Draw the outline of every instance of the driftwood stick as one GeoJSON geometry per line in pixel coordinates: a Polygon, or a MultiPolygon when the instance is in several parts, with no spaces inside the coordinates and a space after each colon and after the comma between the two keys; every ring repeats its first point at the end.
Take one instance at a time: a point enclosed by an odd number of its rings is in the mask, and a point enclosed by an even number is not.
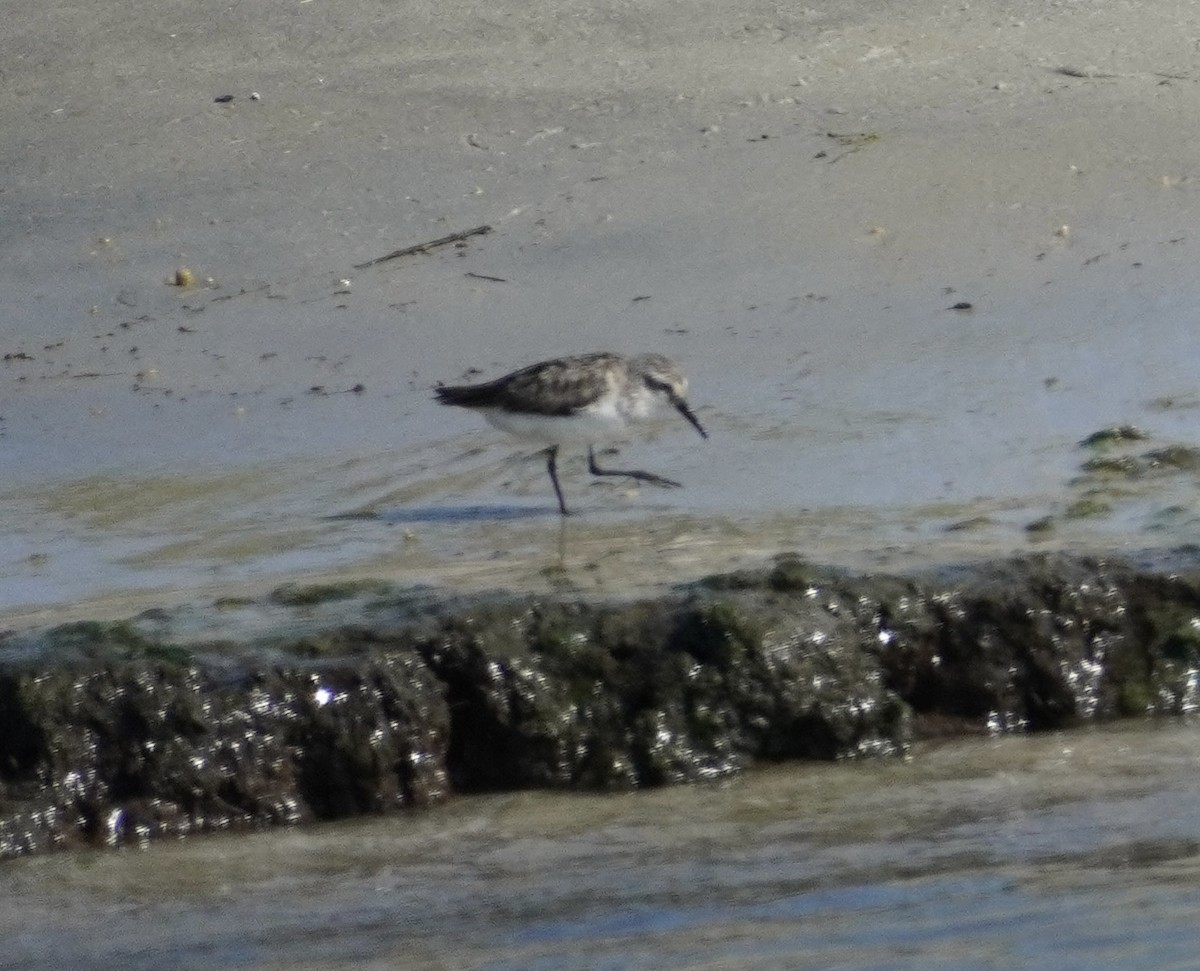
{"type": "Polygon", "coordinates": [[[493,228],[489,225],[484,225],[462,232],[455,233],[435,240],[402,248],[366,262],[354,265],[354,269],[359,270],[369,268],[389,260],[418,253],[426,252],[434,248],[461,241],[473,236],[489,234],[493,228]]]}

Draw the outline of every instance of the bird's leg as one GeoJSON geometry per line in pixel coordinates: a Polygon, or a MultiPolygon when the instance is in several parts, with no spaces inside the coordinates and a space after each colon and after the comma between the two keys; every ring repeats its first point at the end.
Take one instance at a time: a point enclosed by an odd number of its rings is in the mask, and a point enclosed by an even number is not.
{"type": "Polygon", "coordinates": [[[676,487],[681,487],[680,483],[670,479],[647,472],[638,470],[619,470],[601,469],[596,465],[593,448],[589,445],[588,454],[588,466],[590,473],[596,476],[619,476],[632,478],[636,480],[667,488],[676,487]]]}
{"type": "Polygon", "coordinates": [[[555,445],[546,449],[547,463],[547,469],[553,485],[560,509],[561,515],[566,516],[570,514],[565,503],[557,474],[556,463],[557,455],[559,446],[555,445]]]}

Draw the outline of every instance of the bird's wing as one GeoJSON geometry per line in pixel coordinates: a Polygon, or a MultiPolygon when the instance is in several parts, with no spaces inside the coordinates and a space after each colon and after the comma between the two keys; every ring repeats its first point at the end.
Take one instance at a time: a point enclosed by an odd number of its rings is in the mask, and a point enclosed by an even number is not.
{"type": "Polygon", "coordinates": [[[593,354],[587,356],[544,362],[526,367],[497,382],[498,404],[517,412],[555,416],[566,416],[577,412],[591,404],[609,389],[609,370],[621,359],[609,354],[593,354]]]}

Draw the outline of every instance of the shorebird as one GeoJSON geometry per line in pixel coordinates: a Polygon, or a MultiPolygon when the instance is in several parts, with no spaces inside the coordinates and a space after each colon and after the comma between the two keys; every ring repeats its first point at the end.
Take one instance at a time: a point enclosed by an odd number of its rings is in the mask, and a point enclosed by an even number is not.
{"type": "Polygon", "coordinates": [[[569,515],[557,474],[557,457],[561,444],[587,443],[589,472],[597,476],[622,476],[664,487],[680,487],[676,481],[644,471],[602,469],[595,463],[594,442],[624,439],[633,424],[650,418],[666,405],[677,410],[705,439],[708,435],[685,400],[687,381],[670,359],[658,354],[625,356],[606,352],[542,361],[488,382],[461,386],[437,386],[434,391],[440,403],[478,410],[490,424],[517,437],[546,443],[547,469],[563,516],[569,515]]]}

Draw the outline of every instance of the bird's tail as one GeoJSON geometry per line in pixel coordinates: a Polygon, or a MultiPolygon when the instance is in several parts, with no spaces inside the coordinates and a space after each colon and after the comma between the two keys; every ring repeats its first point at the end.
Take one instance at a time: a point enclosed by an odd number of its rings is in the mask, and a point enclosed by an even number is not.
{"type": "Polygon", "coordinates": [[[438,401],[446,405],[470,407],[482,404],[491,400],[494,393],[490,384],[454,386],[438,386],[433,389],[438,401]]]}

